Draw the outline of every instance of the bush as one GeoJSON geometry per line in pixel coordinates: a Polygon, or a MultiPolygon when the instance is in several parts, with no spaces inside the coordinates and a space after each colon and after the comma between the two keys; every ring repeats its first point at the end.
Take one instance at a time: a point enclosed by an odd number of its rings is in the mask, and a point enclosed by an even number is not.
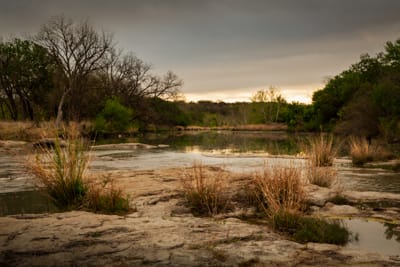
{"type": "Polygon", "coordinates": [[[105,106],[101,112],[96,118],[95,125],[95,129],[97,132],[110,133],[119,133],[124,132],[130,127],[133,111],[119,103],[119,101],[115,99],[110,99],[106,101],[105,106]]]}
{"type": "Polygon", "coordinates": [[[292,166],[288,167],[275,167],[269,168],[265,167],[263,174],[257,174],[254,179],[254,191],[259,207],[267,216],[272,217],[276,214],[282,212],[295,212],[303,210],[305,197],[304,186],[301,180],[301,173],[299,169],[292,166]]]}
{"type": "Polygon", "coordinates": [[[202,165],[203,164],[195,163],[191,169],[191,172],[186,172],[181,180],[181,183],[185,197],[193,213],[197,215],[202,215],[213,216],[223,211],[227,206],[230,198],[227,194],[227,186],[226,181],[227,177],[221,173],[215,174],[209,174],[202,165]]]}
{"type": "Polygon", "coordinates": [[[305,217],[298,214],[286,212],[279,212],[273,216],[273,225],[274,229],[284,232],[293,237],[295,241],[303,243],[312,242],[336,244],[337,245],[344,245],[349,241],[350,233],[346,228],[336,221],[327,221],[319,218],[309,217],[305,217]]]}

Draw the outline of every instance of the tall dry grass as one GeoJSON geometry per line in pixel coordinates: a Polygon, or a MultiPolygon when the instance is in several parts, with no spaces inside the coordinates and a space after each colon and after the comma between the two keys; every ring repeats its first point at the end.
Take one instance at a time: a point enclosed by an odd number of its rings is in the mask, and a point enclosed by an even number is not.
{"type": "Polygon", "coordinates": [[[122,214],[133,210],[130,205],[129,196],[124,193],[121,187],[116,184],[115,180],[110,177],[111,176],[107,176],[100,180],[92,180],[89,184],[89,189],[85,197],[84,206],[85,208],[95,212],[112,213],[122,214]]]}
{"type": "Polygon", "coordinates": [[[329,135],[321,133],[319,135],[308,139],[308,147],[307,151],[312,165],[318,167],[323,167],[332,166],[338,151],[338,147],[334,146],[334,139],[333,135],[329,135]]]}
{"type": "Polygon", "coordinates": [[[309,183],[320,186],[321,187],[326,187],[328,188],[333,186],[334,184],[338,182],[338,174],[337,170],[333,167],[332,166],[326,167],[321,167],[313,166],[312,164],[308,164],[307,169],[307,178],[309,182],[309,183]]]}
{"type": "Polygon", "coordinates": [[[53,147],[44,146],[40,147],[34,158],[28,162],[28,169],[34,174],[38,181],[39,186],[44,189],[44,191],[54,202],[57,206],[64,209],[79,208],[82,204],[85,196],[89,188],[86,183],[87,169],[89,161],[89,157],[85,152],[83,141],[76,137],[74,133],[67,133],[67,142],[61,142],[60,138],[55,138],[53,147]]]}
{"type": "Polygon", "coordinates": [[[89,176],[88,167],[90,161],[90,157],[83,139],[79,137],[79,133],[76,128],[72,127],[64,131],[65,140],[56,137],[52,146],[43,145],[39,147],[34,158],[28,161],[27,167],[33,173],[37,180],[38,187],[53,201],[56,206],[63,210],[78,209],[85,209],[96,212],[115,213],[125,213],[131,211],[129,199],[123,192],[123,190],[116,186],[112,179],[105,179],[99,182],[97,178],[89,176]]]}
{"type": "Polygon", "coordinates": [[[307,170],[307,178],[310,183],[323,187],[331,187],[337,180],[337,172],[333,166],[333,162],[339,150],[339,146],[336,146],[335,144],[333,135],[329,135],[321,133],[319,135],[308,139],[308,146],[307,151],[308,155],[307,170]]]}
{"type": "Polygon", "coordinates": [[[392,155],[388,150],[381,146],[377,144],[371,143],[364,137],[355,137],[353,136],[349,138],[349,144],[350,154],[352,158],[352,163],[357,166],[361,166],[368,162],[391,159],[392,155]]]}
{"type": "Polygon", "coordinates": [[[295,213],[302,211],[304,207],[305,195],[304,186],[301,177],[301,172],[298,168],[291,166],[287,167],[275,166],[273,167],[264,167],[264,170],[262,174],[256,174],[254,178],[254,191],[256,199],[258,199],[259,206],[264,213],[269,217],[274,217],[274,215],[284,212],[295,213]]]}
{"type": "Polygon", "coordinates": [[[228,191],[227,176],[222,171],[215,173],[208,172],[206,168],[201,163],[195,162],[192,167],[185,171],[181,180],[181,185],[186,199],[194,214],[212,216],[222,212],[227,208],[230,198],[228,191]]]}

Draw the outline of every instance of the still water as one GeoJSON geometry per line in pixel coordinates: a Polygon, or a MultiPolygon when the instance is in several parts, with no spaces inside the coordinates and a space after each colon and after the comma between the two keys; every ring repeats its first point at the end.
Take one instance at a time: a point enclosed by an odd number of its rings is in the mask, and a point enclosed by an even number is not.
{"type": "MultiPolygon", "coordinates": [[[[130,139],[106,140],[98,140],[97,143],[142,143],[155,145],[164,144],[170,146],[165,148],[126,150],[93,150],[93,159],[91,166],[91,171],[118,170],[139,170],[191,166],[195,161],[210,165],[217,165],[232,171],[244,173],[261,171],[264,165],[290,165],[305,166],[305,159],[301,157],[304,149],[301,145],[307,135],[292,135],[285,132],[248,132],[220,131],[218,132],[195,132],[175,134],[155,134],[145,135],[130,139]]],[[[345,158],[341,158],[335,161],[335,166],[338,170],[339,179],[344,189],[363,191],[375,191],[400,193],[400,173],[379,169],[355,168],[351,166],[351,161],[345,158]]],[[[15,206],[18,201],[13,200],[21,200],[24,194],[19,191],[32,192],[35,188],[32,182],[32,176],[28,174],[24,168],[24,157],[12,155],[0,150],[0,210],[0,214],[11,213],[4,208],[6,202],[15,206]]],[[[31,195],[25,203],[34,202],[31,195]]],[[[27,212],[26,208],[21,207],[21,212],[27,212]]]]}

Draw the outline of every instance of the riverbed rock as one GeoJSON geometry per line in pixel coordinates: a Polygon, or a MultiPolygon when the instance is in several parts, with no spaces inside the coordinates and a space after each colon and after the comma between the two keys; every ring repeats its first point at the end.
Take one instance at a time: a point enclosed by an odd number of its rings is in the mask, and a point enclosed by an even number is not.
{"type": "Polygon", "coordinates": [[[306,201],[311,205],[313,205],[321,207],[325,205],[328,201],[337,195],[337,192],[331,189],[311,184],[310,184],[306,186],[306,201]]]}
{"type": "MultiPolygon", "coordinates": [[[[182,170],[176,169],[154,170],[133,172],[129,171],[115,171],[110,173],[132,197],[132,204],[138,208],[136,212],[123,216],[97,214],[81,211],[74,211],[62,213],[0,217],[0,266],[215,266],[359,266],[367,263],[373,266],[400,266],[400,262],[383,255],[372,255],[366,252],[349,250],[345,247],[341,247],[323,244],[300,244],[289,240],[284,236],[275,232],[266,224],[256,224],[235,217],[210,218],[193,216],[185,205],[180,189],[180,179],[182,170]]],[[[220,171],[209,167],[208,171],[220,171]]],[[[235,180],[230,185],[234,186],[235,180]]]]}
{"type": "Polygon", "coordinates": [[[139,143],[119,143],[117,144],[112,144],[96,145],[92,146],[91,149],[96,151],[97,150],[128,150],[145,149],[164,148],[163,146],[157,146],[139,143]]]}
{"type": "Polygon", "coordinates": [[[319,209],[318,213],[321,214],[329,216],[344,216],[357,215],[360,213],[359,209],[353,206],[347,205],[336,205],[332,203],[328,202],[320,211],[319,209]]]}

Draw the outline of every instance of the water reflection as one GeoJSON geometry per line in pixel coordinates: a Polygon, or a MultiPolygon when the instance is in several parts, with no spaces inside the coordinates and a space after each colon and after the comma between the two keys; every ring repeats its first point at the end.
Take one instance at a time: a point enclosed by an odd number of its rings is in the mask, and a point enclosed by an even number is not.
{"type": "Polygon", "coordinates": [[[398,226],[392,224],[377,222],[377,221],[361,219],[346,219],[342,221],[344,224],[357,238],[351,242],[349,242],[345,247],[353,248],[359,250],[363,250],[371,252],[376,252],[387,255],[396,256],[400,256],[400,244],[399,231],[398,226]]]}
{"type": "Polygon", "coordinates": [[[56,207],[52,204],[50,200],[40,192],[36,191],[24,191],[20,192],[16,192],[4,193],[0,194],[0,216],[19,214],[40,213],[56,212],[57,211],[56,207]]]}
{"type": "Polygon", "coordinates": [[[290,134],[283,132],[269,132],[247,131],[195,131],[193,132],[184,132],[179,134],[173,133],[153,133],[140,135],[135,138],[108,140],[98,140],[97,144],[115,142],[115,143],[128,142],[136,142],[154,145],[163,144],[167,144],[176,151],[198,151],[203,152],[228,150],[234,153],[250,152],[255,153],[259,152],[264,153],[268,153],[274,155],[290,155],[297,154],[300,150],[298,143],[302,136],[290,134]]]}

